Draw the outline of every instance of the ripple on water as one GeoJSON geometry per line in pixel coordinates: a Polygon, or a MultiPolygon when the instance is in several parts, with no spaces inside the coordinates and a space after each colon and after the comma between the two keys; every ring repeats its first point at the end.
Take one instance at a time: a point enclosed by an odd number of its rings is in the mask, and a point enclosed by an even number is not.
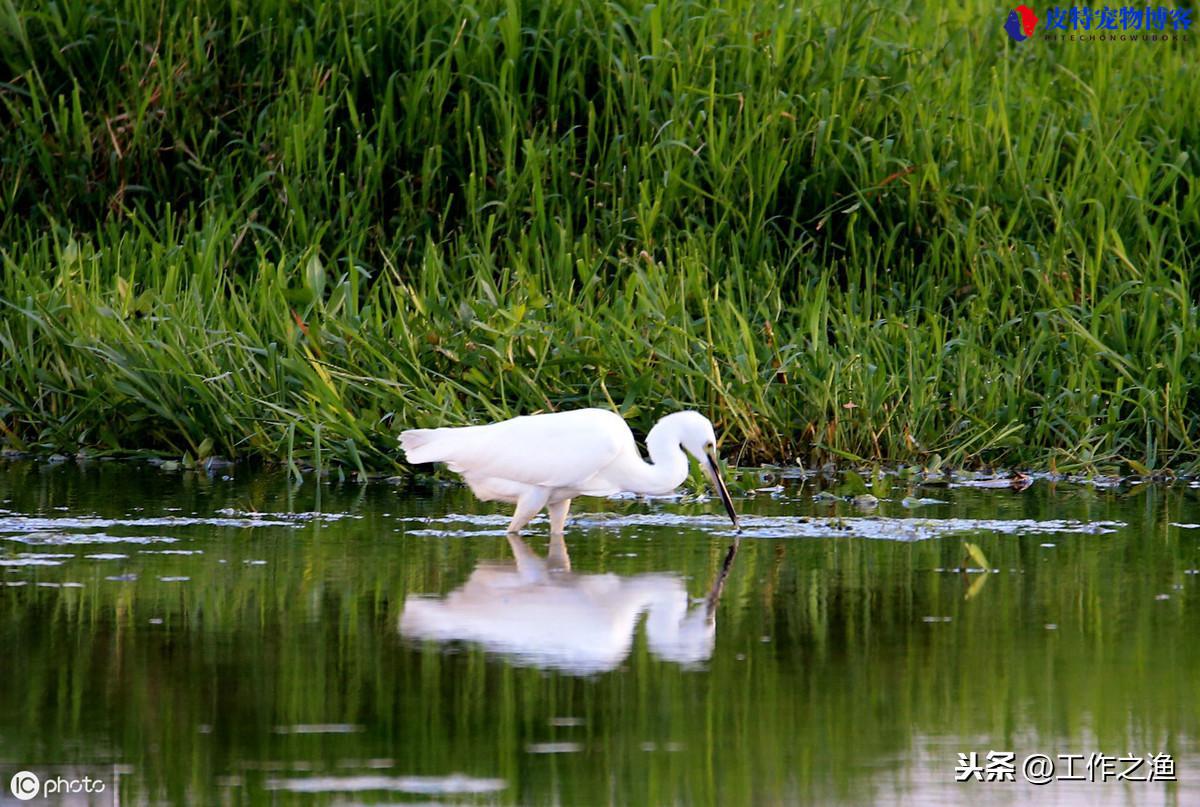
{"type": "MultiPolygon", "coordinates": [[[[240,528],[275,527],[295,527],[312,522],[332,522],[350,518],[361,518],[361,515],[345,513],[264,513],[224,509],[216,511],[217,516],[153,516],[130,518],[105,518],[93,515],[52,517],[19,515],[0,509],[0,536],[43,533],[58,534],[71,531],[108,529],[113,527],[132,528],[187,527],[198,526],[240,528]]],[[[130,537],[109,536],[109,540],[131,540],[130,537]]]]}
{"type": "Polygon", "coordinates": [[[359,792],[373,790],[435,795],[452,794],[479,794],[496,792],[508,788],[505,780],[470,777],[462,774],[452,774],[448,776],[390,776],[368,775],[342,776],[321,776],[279,779],[268,779],[264,785],[266,789],[302,793],[359,792]]]}
{"type": "Polygon", "coordinates": [[[553,742],[531,743],[526,746],[526,752],[532,754],[553,754],[576,753],[583,751],[583,744],[576,742],[553,742]]]}
{"type": "Polygon", "coordinates": [[[348,519],[361,519],[362,515],[350,513],[309,512],[291,513],[247,511],[226,508],[216,511],[220,515],[236,519],[242,519],[251,522],[246,526],[260,526],[269,522],[280,523],[284,525],[292,525],[315,521],[320,522],[333,522],[348,519]]]}
{"type": "Polygon", "coordinates": [[[297,724],[276,726],[273,731],[278,734],[342,734],[357,733],[364,730],[364,726],[357,724],[350,724],[330,723],[328,724],[297,724]]]}
{"type": "Polygon", "coordinates": [[[0,540],[6,540],[33,546],[86,545],[121,543],[137,545],[146,545],[158,543],[175,543],[178,539],[165,536],[115,536],[105,533],[76,533],[41,531],[15,535],[0,535],[0,540]]]}
{"type": "MultiPolygon", "coordinates": [[[[921,541],[947,536],[985,532],[1010,535],[1074,534],[1109,534],[1126,525],[1123,521],[1081,521],[1066,519],[1046,519],[895,518],[875,516],[840,517],[742,516],[741,538],[811,538],[852,537],[905,542],[921,541]]],[[[660,513],[621,514],[598,513],[578,515],[571,523],[581,529],[617,529],[633,527],[668,527],[674,529],[729,530],[728,520],[721,516],[660,513]]],[[[504,533],[494,527],[498,524],[508,525],[508,517],[501,515],[471,515],[449,514],[442,517],[400,519],[405,522],[422,524],[424,529],[407,530],[407,534],[446,537],[478,536],[504,533]]]]}
{"type": "MultiPolygon", "coordinates": [[[[115,544],[144,545],[177,543],[179,538],[163,535],[115,535],[105,531],[112,528],[137,529],[172,527],[209,527],[246,529],[264,527],[297,527],[314,522],[330,522],[363,516],[349,513],[268,513],[222,509],[213,517],[191,515],[111,518],[105,518],[93,515],[69,516],[20,515],[7,510],[0,510],[0,541],[9,541],[30,546],[57,546],[115,544]]],[[[0,565],[13,566],[60,565],[43,558],[36,561],[0,561],[0,565]]],[[[203,550],[142,550],[164,554],[202,554],[203,550]]],[[[116,556],[92,555],[92,559],[117,559],[116,556]]]]}
{"type": "Polygon", "coordinates": [[[64,561],[56,558],[19,557],[10,559],[0,559],[0,567],[24,567],[47,566],[58,566],[63,565],[64,561]]]}

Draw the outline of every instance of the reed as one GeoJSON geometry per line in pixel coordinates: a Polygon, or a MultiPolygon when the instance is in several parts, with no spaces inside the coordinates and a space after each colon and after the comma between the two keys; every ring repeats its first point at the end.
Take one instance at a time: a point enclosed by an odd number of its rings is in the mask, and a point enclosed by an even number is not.
{"type": "Polygon", "coordinates": [[[716,416],[726,454],[741,462],[891,461],[1029,465],[1070,470],[1194,471],[1200,434],[1200,330],[1196,288],[1200,190],[1194,178],[1200,129],[1193,43],[1010,42],[994,5],[701,3],[343,2],[109,0],[88,4],[8,0],[0,8],[0,441],[12,449],[250,457],[365,473],[398,467],[397,431],[589,404],[616,407],[643,431],[664,411],[690,405],[716,416]]]}

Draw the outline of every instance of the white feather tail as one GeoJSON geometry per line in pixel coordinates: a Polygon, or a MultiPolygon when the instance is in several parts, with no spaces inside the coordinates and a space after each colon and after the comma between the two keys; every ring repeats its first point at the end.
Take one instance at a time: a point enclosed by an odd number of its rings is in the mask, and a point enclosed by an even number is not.
{"type": "Polygon", "coordinates": [[[451,429],[411,429],[400,433],[399,441],[409,463],[416,464],[445,461],[444,453],[447,446],[439,438],[451,429]]]}
{"type": "Polygon", "coordinates": [[[488,427],[448,427],[429,429],[411,429],[400,433],[400,442],[409,463],[416,464],[439,462],[446,463],[451,470],[458,472],[471,468],[475,464],[471,458],[472,449],[482,448],[486,452],[488,448],[486,440],[481,443],[480,431],[488,427]]]}

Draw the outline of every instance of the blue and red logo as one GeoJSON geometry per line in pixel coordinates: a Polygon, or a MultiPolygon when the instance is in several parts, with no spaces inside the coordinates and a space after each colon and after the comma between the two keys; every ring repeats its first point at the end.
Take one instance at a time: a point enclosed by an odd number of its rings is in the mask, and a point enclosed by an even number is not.
{"type": "Polygon", "coordinates": [[[1025,5],[1019,5],[1010,12],[1004,26],[1005,30],[1012,40],[1021,42],[1032,36],[1039,20],[1034,11],[1025,5]]]}
{"type": "MultiPolygon", "coordinates": [[[[1192,26],[1193,9],[1187,8],[1113,6],[1095,7],[1074,6],[1065,8],[1056,6],[1047,10],[1043,29],[1045,39],[1052,41],[1165,41],[1188,40],[1192,26]]],[[[1009,37],[1017,43],[1032,37],[1040,20],[1032,9],[1025,5],[1019,5],[1008,14],[1004,28],[1009,37]]]]}

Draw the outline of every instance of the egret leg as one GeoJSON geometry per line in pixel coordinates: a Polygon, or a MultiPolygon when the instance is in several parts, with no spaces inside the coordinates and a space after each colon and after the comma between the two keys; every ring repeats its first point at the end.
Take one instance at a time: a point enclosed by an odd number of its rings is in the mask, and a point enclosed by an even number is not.
{"type": "Polygon", "coordinates": [[[508,527],[508,533],[517,533],[546,505],[549,494],[547,490],[535,488],[520,496],[516,503],[516,508],[512,519],[508,527]]]}
{"type": "Polygon", "coordinates": [[[566,520],[571,501],[569,498],[561,501],[552,503],[547,506],[549,516],[551,525],[551,535],[559,535],[563,534],[566,520]]]}
{"type": "Polygon", "coordinates": [[[552,531],[546,563],[546,567],[552,572],[570,572],[571,564],[568,552],[562,532],[554,533],[552,531]]]}
{"type": "Polygon", "coordinates": [[[518,574],[525,583],[541,583],[546,581],[547,564],[534,553],[522,539],[515,533],[509,532],[507,537],[515,559],[518,574]]]}

